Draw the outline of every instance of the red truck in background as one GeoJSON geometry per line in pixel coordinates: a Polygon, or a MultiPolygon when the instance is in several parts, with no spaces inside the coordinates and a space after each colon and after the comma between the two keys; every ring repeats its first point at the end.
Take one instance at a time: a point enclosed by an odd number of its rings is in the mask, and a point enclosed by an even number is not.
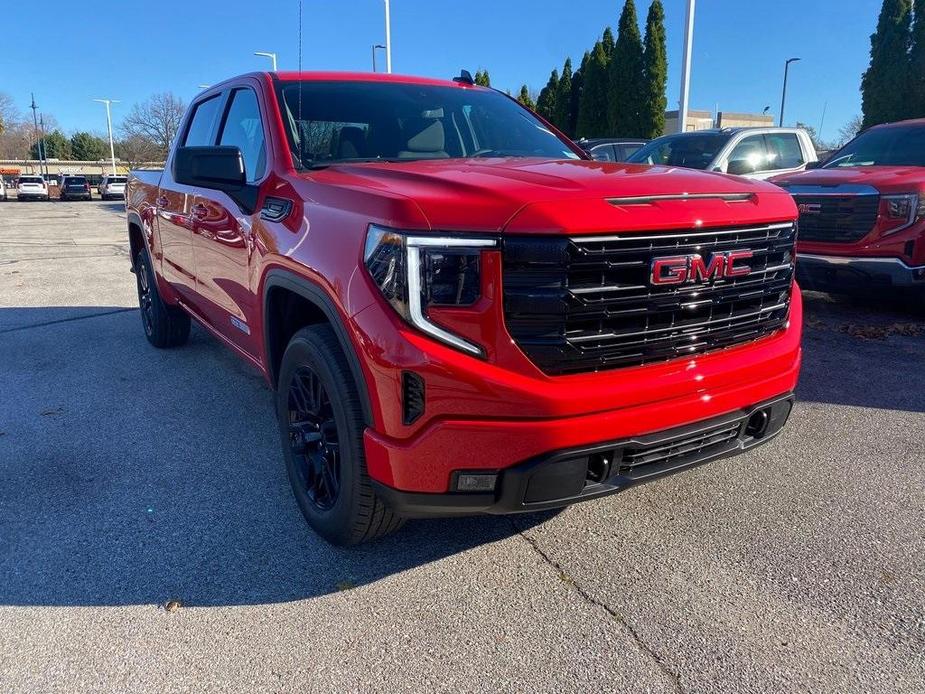
{"type": "Polygon", "coordinates": [[[163,171],[134,171],[127,185],[128,231],[145,335],[158,348],[179,346],[189,336],[190,316],[261,372],[275,392],[282,450],[296,501],[310,525],[331,543],[352,544],[386,534],[408,517],[533,511],[592,499],[766,442],[780,431],[789,415],[800,364],[801,296],[793,280],[796,208],[789,194],[771,184],[693,170],[595,162],[543,120],[502,93],[474,85],[467,73],[452,81],[369,74],[252,73],[212,86],[192,102],[163,171]]]}
{"type": "Polygon", "coordinates": [[[863,132],[814,169],[772,179],[792,194],[800,210],[797,275],[802,287],[833,292],[869,292],[879,290],[925,290],[925,120],[913,120],[876,126],[863,132]]]}

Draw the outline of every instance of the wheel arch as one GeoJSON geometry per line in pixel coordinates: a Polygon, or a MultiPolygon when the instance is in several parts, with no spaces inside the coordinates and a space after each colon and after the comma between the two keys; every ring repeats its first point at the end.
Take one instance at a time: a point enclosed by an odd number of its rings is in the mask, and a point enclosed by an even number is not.
{"type": "Polygon", "coordinates": [[[283,342],[279,337],[313,324],[326,324],[330,325],[347,360],[351,374],[360,397],[364,421],[368,427],[374,424],[368,386],[360,360],[341,313],[332,297],[317,283],[284,269],[274,268],[268,272],[264,280],[263,297],[263,336],[267,374],[272,387],[276,390],[280,364],[288,341],[283,342]],[[276,304],[278,292],[286,292],[297,297],[313,309],[309,315],[302,314],[296,322],[285,331],[276,321],[285,321],[276,304]]]}

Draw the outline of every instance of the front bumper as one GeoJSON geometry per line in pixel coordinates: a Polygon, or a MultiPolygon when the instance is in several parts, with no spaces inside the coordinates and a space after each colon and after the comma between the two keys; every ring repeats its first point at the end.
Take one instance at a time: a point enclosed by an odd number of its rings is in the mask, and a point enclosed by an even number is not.
{"type": "MultiPolygon", "coordinates": [[[[427,517],[455,515],[524,513],[560,507],[613,494],[622,490],[756,447],[780,433],[792,410],[793,396],[787,395],[704,421],[642,436],[547,453],[500,471],[494,476],[494,491],[481,493],[453,491],[446,493],[426,493],[404,492],[374,481],[376,493],[404,517],[427,517]]],[[[467,471],[461,470],[454,475],[453,487],[467,471]]],[[[484,470],[478,470],[481,479],[491,480],[492,476],[484,470]]]]}
{"type": "Polygon", "coordinates": [[[857,257],[822,255],[803,253],[798,253],[797,257],[796,272],[798,281],[803,289],[831,291],[882,288],[902,288],[925,287],[925,265],[911,267],[899,258],[879,257],[857,257]]]}

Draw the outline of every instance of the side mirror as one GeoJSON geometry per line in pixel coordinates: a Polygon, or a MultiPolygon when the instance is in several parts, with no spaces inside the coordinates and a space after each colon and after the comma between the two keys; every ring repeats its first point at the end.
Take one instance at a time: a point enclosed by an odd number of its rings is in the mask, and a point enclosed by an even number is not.
{"type": "Polygon", "coordinates": [[[727,170],[727,174],[738,175],[743,175],[755,172],[755,168],[748,159],[736,159],[728,161],[727,170]]]}
{"type": "Polygon", "coordinates": [[[244,162],[239,148],[232,146],[193,146],[189,147],[178,147],[175,153],[173,163],[173,175],[176,182],[181,184],[226,192],[247,214],[252,214],[256,208],[258,187],[247,183],[244,162]]]}
{"type": "Polygon", "coordinates": [[[819,160],[815,161],[809,162],[805,165],[805,169],[809,170],[816,169],[820,168],[824,162],[819,160]]]}

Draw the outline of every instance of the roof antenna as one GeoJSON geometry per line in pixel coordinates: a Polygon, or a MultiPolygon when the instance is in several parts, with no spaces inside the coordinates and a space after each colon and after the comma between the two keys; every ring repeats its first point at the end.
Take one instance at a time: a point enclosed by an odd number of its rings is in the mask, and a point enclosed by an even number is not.
{"type": "Polygon", "coordinates": [[[453,81],[462,84],[474,85],[474,81],[472,76],[470,72],[464,69],[462,69],[459,76],[453,78],[453,81]]]}
{"type": "Polygon", "coordinates": [[[301,129],[302,115],[302,15],[303,1],[299,0],[298,33],[298,61],[299,81],[298,86],[297,127],[301,129]]]}

